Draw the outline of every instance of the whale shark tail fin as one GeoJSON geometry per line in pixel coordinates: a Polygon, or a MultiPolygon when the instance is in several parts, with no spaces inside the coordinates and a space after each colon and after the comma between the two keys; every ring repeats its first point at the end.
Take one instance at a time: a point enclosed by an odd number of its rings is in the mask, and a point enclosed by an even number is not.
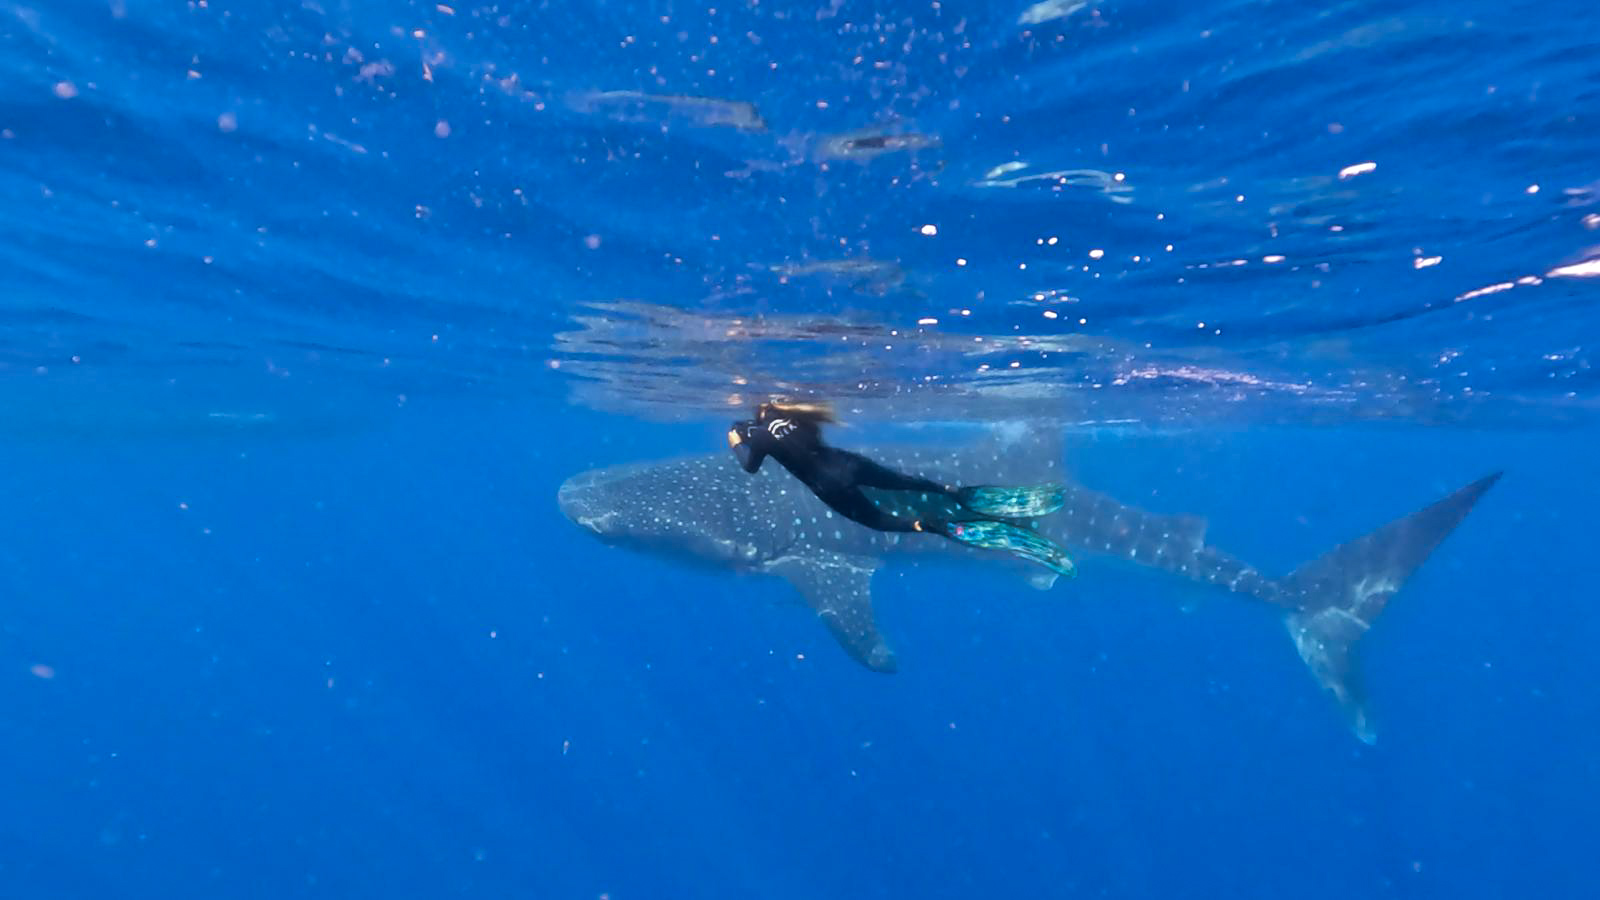
{"type": "Polygon", "coordinates": [[[1420,510],[1337,547],[1281,579],[1285,602],[1295,609],[1287,616],[1286,627],[1301,657],[1319,683],[1334,696],[1357,737],[1370,745],[1376,738],[1356,652],[1358,641],[1410,576],[1467,515],[1482,495],[1500,478],[1498,471],[1466,486],[1420,510]]]}

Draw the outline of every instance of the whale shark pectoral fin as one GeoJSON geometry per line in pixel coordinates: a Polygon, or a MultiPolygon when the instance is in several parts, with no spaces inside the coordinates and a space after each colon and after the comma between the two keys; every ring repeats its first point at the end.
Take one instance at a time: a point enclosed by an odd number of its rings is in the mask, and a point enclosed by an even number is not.
{"type": "Polygon", "coordinates": [[[767,570],[788,580],[803,596],[809,605],[852,659],[876,672],[894,672],[898,668],[895,656],[877,629],[871,605],[870,579],[880,562],[875,558],[816,551],[804,556],[787,556],[769,564],[767,570]]]}

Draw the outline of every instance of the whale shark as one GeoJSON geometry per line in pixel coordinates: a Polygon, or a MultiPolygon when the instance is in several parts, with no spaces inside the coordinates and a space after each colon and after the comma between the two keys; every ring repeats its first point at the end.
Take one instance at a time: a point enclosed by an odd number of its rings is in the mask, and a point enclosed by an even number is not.
{"type": "MultiPolygon", "coordinates": [[[[1113,557],[1227,591],[1278,611],[1299,657],[1342,712],[1353,734],[1366,744],[1376,741],[1376,731],[1356,652],[1359,641],[1408,578],[1465,517],[1501,474],[1492,473],[1421,509],[1338,546],[1285,575],[1273,577],[1206,542],[1204,518],[1147,512],[1072,482],[1059,472],[1059,443],[1019,458],[1012,436],[959,449],[920,447],[867,448],[867,455],[897,469],[952,484],[988,484],[1002,471],[1010,483],[1054,482],[1065,485],[1062,509],[1030,524],[1075,553],[1113,557]]],[[[876,672],[896,672],[898,660],[880,631],[872,608],[871,579],[889,558],[911,555],[959,557],[1017,568],[1015,559],[924,534],[890,534],[867,529],[837,515],[779,466],[747,475],[729,454],[716,454],[619,465],[585,471],[566,480],[558,489],[558,505],[567,518],[608,544],[718,570],[775,576],[792,584],[851,659],[876,672]]],[[[1035,588],[1051,588],[1055,575],[1038,569],[1028,575],[1035,588]]]]}

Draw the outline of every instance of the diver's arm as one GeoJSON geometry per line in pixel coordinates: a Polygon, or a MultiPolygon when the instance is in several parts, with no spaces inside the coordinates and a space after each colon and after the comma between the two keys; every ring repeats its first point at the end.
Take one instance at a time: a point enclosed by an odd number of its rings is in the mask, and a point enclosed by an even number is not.
{"type": "Polygon", "coordinates": [[[734,453],[744,471],[753,475],[758,471],[767,455],[765,451],[756,448],[749,444],[742,444],[734,447],[734,453]]]}
{"type": "Polygon", "coordinates": [[[766,431],[751,422],[741,422],[734,425],[728,433],[727,437],[731,449],[742,468],[748,473],[753,474],[759,470],[768,453],[766,443],[770,438],[766,431]]]}

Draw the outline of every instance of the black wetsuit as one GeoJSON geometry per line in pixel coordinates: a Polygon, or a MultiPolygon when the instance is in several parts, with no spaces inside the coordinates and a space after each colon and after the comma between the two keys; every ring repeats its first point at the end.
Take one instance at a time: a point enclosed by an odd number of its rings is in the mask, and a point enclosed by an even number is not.
{"type": "Polygon", "coordinates": [[[755,473],[769,454],[831,508],[850,519],[875,530],[895,532],[930,531],[941,532],[946,519],[958,517],[961,503],[952,489],[934,481],[897,472],[859,454],[827,445],[822,439],[818,424],[809,418],[784,416],[781,412],[735,423],[732,431],[740,440],[733,446],[746,472],[755,473]],[[883,503],[889,494],[874,495],[868,491],[890,492],[904,499],[903,503],[883,503]]]}
{"type": "Polygon", "coordinates": [[[1074,567],[1064,550],[1033,530],[1030,519],[1059,510],[1063,500],[1060,485],[1012,488],[990,487],[954,487],[892,470],[862,455],[827,445],[822,439],[819,416],[763,404],[755,419],[735,422],[727,437],[742,467],[753,475],[769,454],[833,510],[866,527],[885,532],[930,532],[970,546],[1001,550],[1038,562],[1061,574],[1073,575],[1074,567]]]}

